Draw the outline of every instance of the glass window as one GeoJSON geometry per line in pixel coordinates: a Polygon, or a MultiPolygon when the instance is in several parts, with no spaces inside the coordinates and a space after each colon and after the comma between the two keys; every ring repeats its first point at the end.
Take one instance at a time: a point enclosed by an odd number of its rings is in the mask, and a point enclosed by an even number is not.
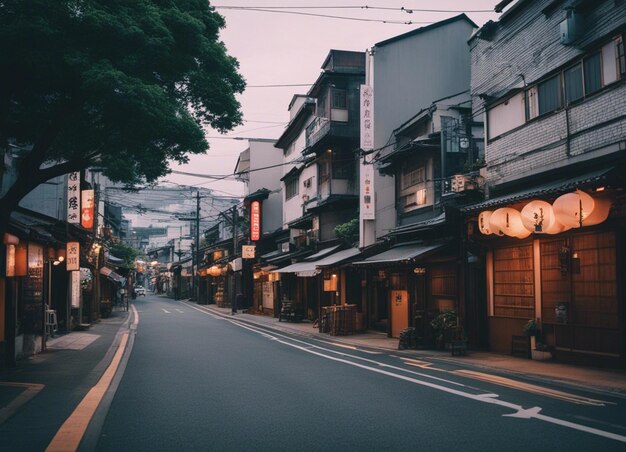
{"type": "Polygon", "coordinates": [[[561,106],[560,97],[560,89],[559,76],[556,76],[539,84],[538,85],[538,99],[539,115],[551,112],[557,109],[561,106]]]}
{"type": "Polygon", "coordinates": [[[334,89],[332,91],[332,107],[330,108],[337,109],[347,109],[346,90],[334,89]]]}
{"type": "Polygon", "coordinates": [[[584,64],[585,94],[588,95],[602,88],[601,65],[601,53],[598,52],[584,60],[584,64]]]}
{"type": "Polygon", "coordinates": [[[583,89],[582,68],[580,63],[575,66],[569,69],[564,72],[565,80],[565,90],[566,100],[568,104],[582,98],[584,94],[583,89]]]}
{"type": "Polygon", "coordinates": [[[626,76],[626,61],[624,41],[623,37],[619,36],[616,40],[617,47],[617,51],[618,69],[621,76],[626,76]]]}
{"type": "Polygon", "coordinates": [[[402,191],[410,187],[425,182],[425,167],[422,165],[414,164],[405,167],[402,172],[402,191]]]}
{"type": "Polygon", "coordinates": [[[290,199],[297,195],[298,193],[298,178],[295,178],[285,181],[285,194],[286,200],[290,199]]]}

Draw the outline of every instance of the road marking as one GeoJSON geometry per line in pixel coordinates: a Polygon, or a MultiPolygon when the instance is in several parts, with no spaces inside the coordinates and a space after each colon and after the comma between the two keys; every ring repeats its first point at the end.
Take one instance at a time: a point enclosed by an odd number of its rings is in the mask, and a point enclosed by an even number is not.
{"type": "Polygon", "coordinates": [[[339,347],[348,349],[357,350],[357,347],[340,343],[328,341],[329,344],[339,347]]]}
{"type": "MultiPolygon", "coordinates": [[[[339,362],[366,370],[427,387],[461,397],[510,409],[515,411],[504,416],[522,419],[534,419],[614,440],[626,443],[626,436],[620,435],[602,430],[540,414],[541,407],[524,408],[523,406],[501,400],[497,394],[473,394],[438,384],[403,375],[396,374],[388,371],[333,356],[327,355],[311,348],[311,344],[276,333],[271,339],[287,346],[334,361],[339,362]],[[282,336],[294,342],[306,343],[306,347],[282,340],[275,336],[282,336]],[[515,416],[517,412],[520,416],[515,416]]],[[[410,371],[390,365],[381,366],[424,377],[443,381],[449,384],[465,386],[452,381],[410,371]]],[[[357,360],[367,361],[381,365],[378,362],[340,352],[313,346],[313,348],[326,351],[330,353],[342,355],[357,360]]],[[[268,336],[267,332],[258,330],[233,319],[227,319],[237,326],[268,336]]],[[[189,306],[215,318],[216,315],[194,307],[189,306]]]]}
{"type": "Polygon", "coordinates": [[[163,311],[163,312],[168,314],[172,312],[165,310],[167,309],[161,308],[163,311]]]}
{"type": "Polygon", "coordinates": [[[116,372],[125,349],[126,344],[128,340],[128,333],[124,333],[117,350],[110,364],[96,385],[92,387],[70,416],[63,424],[54,437],[46,449],[47,452],[60,451],[76,451],[98,406],[105,394],[116,372]]]}
{"type": "Polygon", "coordinates": [[[470,370],[457,370],[449,372],[460,375],[499,385],[527,392],[545,396],[576,404],[596,406],[602,406],[615,403],[585,397],[556,390],[551,389],[498,376],[470,370]]]}
{"type": "Polygon", "coordinates": [[[134,304],[130,306],[132,310],[134,315],[133,324],[136,327],[138,325],[139,321],[139,312],[141,312],[137,310],[134,304]]]}
{"type": "Polygon", "coordinates": [[[33,398],[36,395],[45,387],[43,384],[28,383],[10,382],[0,382],[0,386],[23,388],[25,389],[7,405],[0,409],[0,424],[4,423],[7,420],[23,405],[33,398]]]}
{"type": "Polygon", "coordinates": [[[179,309],[176,309],[176,311],[180,313],[184,313],[184,311],[179,309]]]}

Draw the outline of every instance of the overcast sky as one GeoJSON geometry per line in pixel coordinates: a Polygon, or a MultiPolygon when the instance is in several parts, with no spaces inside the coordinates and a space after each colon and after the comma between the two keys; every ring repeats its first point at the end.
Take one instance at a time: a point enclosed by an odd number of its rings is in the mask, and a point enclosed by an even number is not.
{"type": "MultiPolygon", "coordinates": [[[[293,94],[306,93],[319,74],[321,65],[330,49],[364,51],[380,41],[465,12],[479,26],[490,20],[497,20],[498,16],[492,9],[499,0],[334,0],[212,0],[211,3],[225,19],[226,26],[221,35],[229,53],[239,61],[241,72],[249,86],[240,97],[245,123],[225,136],[232,137],[279,138],[289,118],[287,108],[293,94]],[[221,7],[317,7],[313,9],[282,10],[278,13],[220,8],[221,7]],[[307,14],[339,16],[369,20],[367,21],[345,20],[312,16],[307,14]],[[412,21],[411,25],[374,22],[381,20],[403,22],[412,21]],[[304,84],[308,86],[254,87],[260,85],[287,85],[304,84]],[[446,10],[446,12],[423,12],[416,9],[429,9],[446,10]],[[401,11],[402,7],[415,10],[411,14],[401,11]],[[356,8],[337,9],[338,6],[351,6],[356,8]],[[386,11],[371,7],[392,8],[386,11]],[[322,6],[336,7],[327,9],[317,9],[322,6]],[[287,11],[295,11],[302,14],[288,14],[287,11]],[[371,8],[359,8],[366,5],[371,8]],[[489,12],[471,12],[480,10],[489,12]]],[[[247,141],[220,138],[218,133],[209,130],[207,134],[211,148],[206,155],[192,157],[189,164],[172,168],[181,171],[216,175],[229,174],[233,172],[239,153],[247,147],[247,141]]],[[[232,181],[210,181],[196,177],[171,174],[165,179],[179,184],[197,185],[238,195],[243,193],[242,184],[232,181]]]]}

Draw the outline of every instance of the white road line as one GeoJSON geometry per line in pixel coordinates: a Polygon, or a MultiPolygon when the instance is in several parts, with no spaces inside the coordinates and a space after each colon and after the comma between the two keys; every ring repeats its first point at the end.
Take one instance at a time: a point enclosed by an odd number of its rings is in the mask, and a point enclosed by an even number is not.
{"type": "Polygon", "coordinates": [[[179,309],[176,309],[176,311],[180,313],[184,313],[184,311],[179,309]]]}
{"type": "Polygon", "coordinates": [[[131,306],[134,316],[133,325],[136,327],[138,325],[139,321],[139,310],[138,312],[136,308],[133,303],[131,306]]]}
{"type": "MultiPolygon", "coordinates": [[[[471,394],[458,389],[451,388],[434,383],[395,373],[322,353],[311,348],[311,344],[295,339],[283,335],[291,341],[305,343],[306,347],[277,338],[280,334],[272,335],[265,331],[260,331],[233,319],[227,319],[234,324],[240,327],[257,333],[290,347],[327,359],[360,368],[369,371],[405,381],[465,398],[514,410],[516,412],[502,415],[520,419],[535,419],[592,434],[621,442],[626,443],[626,436],[616,434],[549,416],[540,414],[542,407],[525,408],[519,405],[499,399],[497,394],[471,394]]],[[[385,365],[374,361],[340,352],[324,349],[322,347],[312,346],[318,349],[352,358],[375,363],[379,366],[407,372],[404,369],[389,365],[385,365]]],[[[409,373],[458,385],[458,383],[447,380],[409,371],[409,373]]],[[[188,306],[207,314],[213,316],[215,315],[193,306],[188,306]]]]}
{"type": "Polygon", "coordinates": [[[170,314],[172,312],[165,310],[167,309],[161,308],[164,313],[170,314]]]}

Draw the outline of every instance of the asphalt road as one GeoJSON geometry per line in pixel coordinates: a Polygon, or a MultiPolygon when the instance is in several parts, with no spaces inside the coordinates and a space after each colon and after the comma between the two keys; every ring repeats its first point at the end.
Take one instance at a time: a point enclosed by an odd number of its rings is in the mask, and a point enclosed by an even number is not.
{"type": "Polygon", "coordinates": [[[149,295],[134,302],[139,317],[134,344],[117,389],[93,437],[97,451],[141,450],[269,450],[273,451],[316,450],[508,450],[626,450],[626,400],[605,394],[551,386],[539,382],[504,379],[481,370],[459,368],[449,363],[408,360],[390,353],[369,353],[241,323],[236,317],[221,317],[207,312],[201,307],[149,295]]]}

